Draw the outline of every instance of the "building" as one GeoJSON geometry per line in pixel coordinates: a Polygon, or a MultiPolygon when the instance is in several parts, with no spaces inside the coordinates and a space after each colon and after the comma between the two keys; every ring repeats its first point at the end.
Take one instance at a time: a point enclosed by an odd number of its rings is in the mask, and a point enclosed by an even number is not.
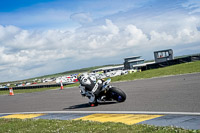
{"type": "Polygon", "coordinates": [[[171,49],[167,49],[165,50],[155,51],[154,54],[155,62],[158,63],[167,61],[172,60],[173,60],[173,50],[171,49]]]}
{"type": "Polygon", "coordinates": [[[144,64],[142,63],[144,63],[144,59],[140,59],[141,56],[134,56],[130,57],[124,58],[124,68],[125,70],[130,69],[134,69],[134,65],[144,64]]]}
{"type": "Polygon", "coordinates": [[[146,66],[148,65],[155,64],[154,60],[153,62],[148,62],[136,65],[133,65],[133,69],[136,70],[146,70],[146,66]]]}
{"type": "Polygon", "coordinates": [[[155,63],[156,62],[152,62],[144,63],[144,59],[139,58],[142,56],[133,56],[131,57],[124,58],[124,64],[122,65],[116,66],[112,66],[100,68],[96,69],[92,71],[93,73],[100,72],[105,73],[113,71],[122,70],[128,70],[132,69],[137,70],[141,70],[141,68],[149,64],[155,63]]]}
{"type": "Polygon", "coordinates": [[[92,71],[93,73],[100,72],[106,73],[109,72],[119,70],[123,70],[124,69],[124,65],[120,65],[118,66],[112,66],[100,68],[96,69],[92,71]]]}

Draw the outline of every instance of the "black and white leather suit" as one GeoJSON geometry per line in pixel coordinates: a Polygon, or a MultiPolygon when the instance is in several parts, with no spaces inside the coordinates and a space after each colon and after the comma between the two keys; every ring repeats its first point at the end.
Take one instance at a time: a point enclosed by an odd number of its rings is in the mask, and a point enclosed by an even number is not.
{"type": "Polygon", "coordinates": [[[89,99],[89,103],[96,103],[97,101],[98,94],[100,93],[100,89],[102,88],[103,84],[102,80],[97,80],[95,76],[90,75],[86,74],[81,74],[78,78],[79,83],[80,81],[80,86],[79,86],[81,90],[80,91],[81,95],[83,96],[87,96],[89,99]]]}

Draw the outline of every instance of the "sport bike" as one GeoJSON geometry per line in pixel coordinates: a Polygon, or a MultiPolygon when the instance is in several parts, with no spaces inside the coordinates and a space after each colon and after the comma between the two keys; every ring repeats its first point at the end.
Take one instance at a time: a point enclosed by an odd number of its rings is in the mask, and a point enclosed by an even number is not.
{"type": "MultiPolygon", "coordinates": [[[[100,103],[108,101],[114,101],[112,100],[119,102],[124,102],[126,99],[126,94],[120,89],[116,87],[114,87],[110,85],[111,79],[107,79],[107,80],[103,82],[101,89],[100,87],[100,92],[96,99],[98,104],[99,103],[100,103]]],[[[86,96],[89,98],[91,94],[89,93],[91,92],[86,92],[86,96]]]]}

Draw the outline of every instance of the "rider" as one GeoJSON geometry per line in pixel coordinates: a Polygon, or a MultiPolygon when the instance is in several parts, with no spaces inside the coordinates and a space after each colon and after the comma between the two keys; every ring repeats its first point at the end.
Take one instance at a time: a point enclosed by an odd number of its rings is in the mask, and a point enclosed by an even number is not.
{"type": "Polygon", "coordinates": [[[82,96],[87,96],[89,98],[89,102],[91,106],[96,106],[98,105],[97,100],[97,98],[103,85],[103,80],[97,80],[95,76],[89,75],[85,73],[81,74],[79,74],[78,79],[79,83],[80,81],[80,86],[79,86],[81,90],[80,92],[82,96]]]}

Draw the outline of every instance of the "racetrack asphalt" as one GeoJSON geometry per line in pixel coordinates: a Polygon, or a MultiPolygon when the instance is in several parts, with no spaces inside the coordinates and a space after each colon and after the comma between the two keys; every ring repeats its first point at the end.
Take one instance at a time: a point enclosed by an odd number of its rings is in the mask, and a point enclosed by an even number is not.
{"type": "Polygon", "coordinates": [[[112,83],[112,85],[118,87],[124,91],[127,96],[127,100],[122,103],[109,102],[95,107],[89,107],[87,98],[80,95],[78,87],[68,88],[64,88],[64,90],[57,89],[40,92],[17,94],[13,96],[4,95],[0,95],[0,113],[21,112],[47,111],[74,111],[72,110],[81,111],[143,111],[166,112],[200,112],[200,72],[195,74],[189,74],[156,78],[137,80],[133,81],[112,83]]]}
{"type": "MultiPolygon", "coordinates": [[[[15,94],[14,96],[0,95],[0,113],[8,114],[14,112],[32,112],[55,111],[69,111],[73,112],[80,111],[101,111],[132,112],[140,112],[142,111],[145,115],[145,112],[160,112],[157,114],[170,114],[171,111],[172,115],[163,116],[163,120],[165,121],[174,117],[178,118],[183,121],[187,120],[196,120],[192,122],[197,125],[192,129],[199,129],[200,121],[200,96],[199,98],[200,90],[200,73],[196,73],[192,74],[186,74],[182,75],[161,77],[148,79],[144,79],[132,81],[111,83],[114,86],[118,87],[124,91],[127,95],[127,99],[124,103],[108,102],[95,107],[88,106],[88,99],[80,96],[79,87],[65,88],[62,90],[58,89],[39,92],[19,94],[15,94]],[[192,114],[193,113],[198,115],[195,117],[187,114],[192,114]],[[187,115],[182,116],[178,115],[182,113],[187,115]]],[[[160,118],[155,118],[156,121],[152,120],[146,121],[146,124],[153,123],[156,125],[163,123],[160,118]]]]}

